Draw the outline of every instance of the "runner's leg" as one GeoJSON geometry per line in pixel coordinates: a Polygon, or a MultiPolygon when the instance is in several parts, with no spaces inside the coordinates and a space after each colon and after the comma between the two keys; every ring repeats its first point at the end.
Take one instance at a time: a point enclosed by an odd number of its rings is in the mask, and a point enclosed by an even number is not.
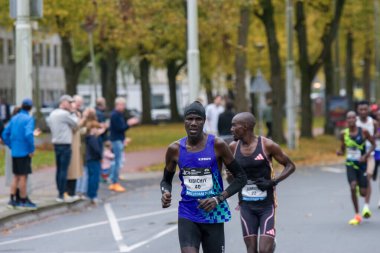
{"type": "Polygon", "coordinates": [[[242,228],[244,241],[246,245],[247,251],[247,253],[257,253],[258,251],[258,238],[259,220],[258,216],[255,214],[248,203],[242,202],[240,205],[241,224],[242,228]]]}
{"type": "Polygon", "coordinates": [[[274,249],[275,227],[275,211],[274,204],[270,206],[264,207],[261,213],[260,214],[260,231],[259,248],[259,252],[262,253],[272,253],[274,249]]]}
{"type": "Polygon", "coordinates": [[[178,233],[181,250],[182,253],[199,253],[199,251],[201,240],[202,235],[199,226],[195,223],[189,220],[183,218],[179,218],[178,221],[178,233]]]}
{"type": "Polygon", "coordinates": [[[218,223],[216,224],[202,224],[201,226],[202,238],[202,248],[204,253],[224,253],[225,251],[225,244],[224,227],[224,223],[218,223]]]}

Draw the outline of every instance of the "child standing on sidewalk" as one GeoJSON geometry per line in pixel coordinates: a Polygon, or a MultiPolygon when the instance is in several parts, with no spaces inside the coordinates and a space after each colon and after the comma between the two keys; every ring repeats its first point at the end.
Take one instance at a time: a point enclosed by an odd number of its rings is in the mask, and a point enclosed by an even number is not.
{"type": "Polygon", "coordinates": [[[101,174],[103,182],[107,182],[108,178],[109,178],[109,174],[111,170],[112,166],[114,166],[114,160],[115,156],[113,152],[112,151],[112,144],[110,141],[106,141],[104,145],[103,155],[102,166],[102,174],[101,174]]]}
{"type": "Polygon", "coordinates": [[[98,135],[99,131],[100,125],[97,121],[92,121],[87,123],[87,134],[85,139],[86,145],[86,161],[88,173],[88,186],[87,195],[90,199],[93,204],[96,204],[97,200],[97,194],[99,186],[100,174],[101,169],[102,151],[102,142],[98,135]]]}

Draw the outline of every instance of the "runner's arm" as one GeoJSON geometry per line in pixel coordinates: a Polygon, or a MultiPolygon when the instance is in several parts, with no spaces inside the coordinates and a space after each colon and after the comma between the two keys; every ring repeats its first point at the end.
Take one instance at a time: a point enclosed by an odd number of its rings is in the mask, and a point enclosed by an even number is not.
{"type": "Polygon", "coordinates": [[[367,130],[363,129],[363,134],[366,140],[367,140],[371,143],[371,147],[370,150],[367,151],[365,155],[367,159],[369,157],[371,153],[375,150],[376,146],[375,142],[373,137],[367,130]]]}
{"type": "Polygon", "coordinates": [[[221,201],[237,193],[246,185],[247,179],[246,175],[244,171],[234,158],[232,153],[227,144],[222,140],[216,137],[215,142],[215,146],[217,153],[221,158],[226,166],[228,170],[232,175],[233,176],[233,180],[231,181],[229,186],[221,193],[222,197],[221,201]]]}
{"type": "MultiPolygon", "coordinates": [[[[226,168],[227,181],[230,185],[234,179],[234,177],[231,172],[227,169],[226,168]]],[[[234,141],[230,143],[229,146],[230,149],[232,154],[235,154],[235,151],[237,147],[237,143],[238,142],[234,141]]]]}
{"type": "Polygon", "coordinates": [[[339,156],[343,156],[345,153],[346,146],[345,145],[344,138],[344,134],[342,131],[340,134],[339,140],[340,138],[341,143],[340,148],[337,152],[338,157],[339,156]]]}
{"type": "Polygon", "coordinates": [[[166,153],[165,162],[165,166],[162,180],[160,184],[160,185],[162,196],[161,200],[163,209],[164,208],[170,207],[171,201],[172,181],[175,174],[177,164],[178,150],[179,148],[177,143],[172,143],[168,148],[166,153]]]}
{"type": "Polygon", "coordinates": [[[292,174],[296,170],[296,166],[295,165],[291,160],[282,150],[279,145],[270,140],[266,140],[265,147],[268,153],[269,154],[279,163],[285,167],[279,176],[273,179],[274,185],[278,185],[277,184],[285,179],[292,174]]]}

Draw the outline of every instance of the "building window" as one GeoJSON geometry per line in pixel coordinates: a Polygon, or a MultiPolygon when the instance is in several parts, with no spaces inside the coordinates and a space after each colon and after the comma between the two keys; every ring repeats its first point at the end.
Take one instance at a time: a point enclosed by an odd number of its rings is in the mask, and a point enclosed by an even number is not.
{"type": "Polygon", "coordinates": [[[47,67],[51,66],[51,62],[50,55],[51,57],[50,49],[50,45],[48,44],[44,45],[46,46],[45,50],[46,49],[45,53],[46,61],[46,66],[49,66],[47,67]]]}
{"type": "Polygon", "coordinates": [[[4,40],[0,38],[0,64],[4,64],[4,40]]]}
{"type": "Polygon", "coordinates": [[[59,66],[59,49],[58,45],[54,45],[54,66],[57,67],[59,66]]]}
{"type": "Polygon", "coordinates": [[[7,49],[8,53],[7,51],[8,56],[7,54],[8,58],[8,63],[11,64],[13,63],[15,59],[14,50],[14,45],[13,40],[8,40],[8,51],[7,49]]]}

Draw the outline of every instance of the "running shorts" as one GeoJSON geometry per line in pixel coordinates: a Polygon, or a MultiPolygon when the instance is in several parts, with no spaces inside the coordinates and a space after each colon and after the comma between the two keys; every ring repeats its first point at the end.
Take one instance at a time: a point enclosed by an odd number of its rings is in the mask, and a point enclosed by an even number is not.
{"type": "Polygon", "coordinates": [[[268,236],[274,238],[276,234],[275,223],[275,209],[274,204],[259,205],[259,203],[242,201],[240,205],[241,222],[243,233],[243,237],[258,236],[260,231],[260,236],[268,236]]]}
{"type": "Polygon", "coordinates": [[[180,245],[181,248],[190,247],[196,248],[199,250],[201,244],[204,253],[224,253],[225,251],[224,225],[224,223],[215,223],[211,224],[205,223],[196,223],[184,218],[179,218],[178,223],[178,230],[180,245]]]}
{"type": "Polygon", "coordinates": [[[27,175],[32,173],[31,162],[31,158],[30,156],[26,156],[24,157],[14,157],[12,158],[12,162],[13,174],[16,175],[27,175]]]}
{"type": "Polygon", "coordinates": [[[350,184],[355,181],[359,186],[361,188],[367,188],[368,184],[367,175],[366,171],[362,169],[356,169],[351,166],[346,166],[347,170],[347,177],[348,181],[350,184]]]}

